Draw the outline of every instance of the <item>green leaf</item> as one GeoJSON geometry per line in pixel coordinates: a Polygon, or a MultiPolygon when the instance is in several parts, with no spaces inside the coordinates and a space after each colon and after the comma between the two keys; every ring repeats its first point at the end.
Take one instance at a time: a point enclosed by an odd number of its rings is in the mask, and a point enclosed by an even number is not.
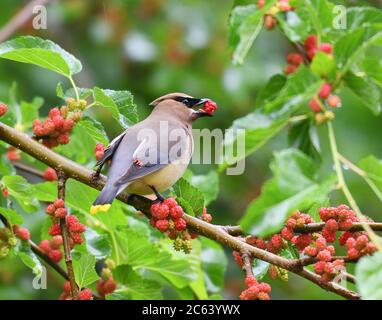
{"type": "Polygon", "coordinates": [[[355,275],[357,279],[357,287],[361,295],[362,299],[367,300],[382,300],[382,255],[379,251],[372,256],[366,256],[360,259],[360,260],[356,265],[356,271],[355,275]]]}
{"type": "Polygon", "coordinates": [[[23,223],[23,219],[21,215],[20,215],[14,210],[2,207],[0,207],[0,214],[4,216],[11,225],[20,225],[23,223]]]}
{"type": "Polygon", "coordinates": [[[109,110],[114,119],[120,123],[122,127],[127,127],[131,124],[137,123],[138,119],[137,108],[133,101],[133,95],[128,91],[117,91],[105,89],[101,89],[97,87],[93,88],[94,94],[94,101],[99,105],[104,107],[109,110]]]}
{"type": "Polygon", "coordinates": [[[288,141],[290,146],[297,148],[313,159],[317,161],[321,161],[321,157],[320,153],[321,149],[317,132],[317,127],[311,119],[305,119],[307,120],[300,121],[294,124],[290,129],[288,133],[288,141]]]}
{"type": "Polygon", "coordinates": [[[370,46],[378,41],[382,39],[382,32],[380,27],[371,25],[371,26],[358,28],[347,34],[338,39],[334,47],[334,56],[338,67],[342,69],[341,71],[344,75],[353,65],[355,65],[362,56],[363,52],[370,46]]]}
{"type": "Polygon", "coordinates": [[[106,234],[102,234],[102,235],[93,230],[94,229],[87,228],[84,234],[85,236],[86,244],[86,248],[89,254],[93,255],[97,260],[106,258],[111,255],[111,245],[109,239],[109,238],[106,234]]]}
{"type": "Polygon", "coordinates": [[[219,191],[219,177],[216,171],[212,170],[206,174],[202,175],[193,175],[193,174],[189,177],[185,178],[190,184],[200,190],[203,194],[205,201],[205,205],[207,205],[211,202],[216,199],[219,191]]]}
{"type": "Polygon", "coordinates": [[[305,6],[296,5],[295,11],[281,12],[277,14],[277,20],[280,26],[284,33],[290,41],[295,42],[304,42],[304,41],[310,33],[311,29],[310,24],[311,19],[308,11],[307,11],[305,6]]]}
{"type": "Polygon", "coordinates": [[[140,274],[136,272],[129,266],[125,265],[121,265],[113,270],[113,277],[116,282],[123,286],[117,289],[112,295],[108,295],[106,298],[111,300],[116,299],[150,300],[159,300],[163,298],[161,291],[161,285],[157,282],[143,278],[140,274]]]}
{"type": "Polygon", "coordinates": [[[382,13],[380,9],[372,7],[365,6],[363,7],[352,7],[346,9],[346,30],[349,34],[355,29],[362,26],[369,25],[375,23],[382,23],[382,13]]]}
{"type": "Polygon", "coordinates": [[[219,243],[206,238],[202,238],[200,239],[202,246],[201,257],[203,274],[205,283],[208,291],[214,293],[221,292],[224,286],[224,280],[227,264],[227,259],[225,255],[224,251],[222,247],[219,243]]]}
{"type": "Polygon", "coordinates": [[[301,65],[296,72],[289,76],[288,75],[287,81],[280,91],[277,93],[276,97],[267,103],[263,108],[266,113],[277,112],[277,116],[279,117],[288,115],[295,111],[301,106],[306,106],[308,100],[317,93],[322,83],[322,82],[316,75],[312,73],[310,69],[302,65],[301,65]]]}
{"type": "Polygon", "coordinates": [[[382,89],[382,61],[377,57],[368,57],[362,61],[362,68],[367,75],[369,77],[370,77],[379,88],[382,89]]]}
{"type": "Polygon", "coordinates": [[[20,106],[19,119],[16,121],[22,125],[22,129],[25,130],[31,128],[32,126],[33,121],[39,116],[39,112],[38,111],[43,104],[44,103],[44,99],[40,97],[35,97],[32,101],[32,102],[21,101],[20,106]]]}
{"type": "Polygon", "coordinates": [[[10,195],[15,198],[22,208],[27,212],[34,212],[39,208],[39,204],[38,200],[34,197],[33,192],[33,186],[28,183],[26,179],[17,175],[12,176],[5,176],[1,179],[3,184],[8,190],[10,195]]]}
{"type": "Polygon", "coordinates": [[[96,143],[103,143],[104,145],[108,145],[109,141],[106,133],[101,123],[94,119],[86,116],[79,121],[75,124],[86,130],[89,135],[93,140],[96,143]]]}
{"type": "Polygon", "coordinates": [[[185,259],[178,258],[164,250],[159,249],[145,236],[131,228],[127,227],[113,233],[118,244],[116,255],[121,264],[127,264],[133,267],[134,271],[143,270],[150,271],[162,277],[178,288],[182,288],[188,285],[197,278],[195,274],[192,270],[190,263],[185,259]]]}
{"type": "Polygon", "coordinates": [[[94,256],[90,254],[81,254],[79,255],[73,255],[73,266],[75,278],[77,284],[79,288],[83,288],[91,284],[99,279],[99,277],[95,270],[95,266],[96,260],[94,256]]]}
{"type": "Polygon", "coordinates": [[[259,259],[254,259],[252,265],[252,270],[253,274],[257,280],[261,280],[267,273],[270,266],[270,264],[269,263],[259,259]]]}
{"type": "Polygon", "coordinates": [[[271,165],[274,177],[264,185],[260,196],[250,203],[244,216],[239,223],[245,232],[258,236],[264,237],[279,231],[284,223],[289,214],[298,209],[303,210],[308,209],[315,203],[326,199],[327,195],[333,188],[336,180],[331,176],[320,183],[317,176],[318,169],[311,159],[301,152],[294,149],[288,149],[275,153],[275,158],[271,165]]]}
{"type": "Polygon", "coordinates": [[[364,76],[359,76],[352,73],[348,72],[344,79],[347,88],[351,90],[352,93],[358,104],[362,106],[371,110],[374,115],[378,115],[381,111],[380,97],[380,91],[376,85],[370,81],[371,80],[364,76]]]}
{"type": "Polygon", "coordinates": [[[203,213],[204,203],[204,197],[202,192],[197,188],[192,185],[186,180],[182,178],[177,181],[177,182],[173,187],[174,193],[175,191],[176,196],[186,201],[192,209],[192,212],[188,214],[199,215],[203,213]]]}
{"type": "Polygon", "coordinates": [[[382,191],[382,161],[378,159],[374,156],[370,155],[365,158],[359,161],[358,165],[367,175],[367,177],[371,179],[379,190],[381,193],[382,191]]]}
{"type": "Polygon", "coordinates": [[[68,77],[81,71],[82,67],[81,63],[75,57],[64,50],[56,44],[49,40],[45,40],[37,37],[27,36],[22,36],[0,44],[0,58],[3,58],[15,61],[36,65],[68,77]]]}
{"type": "Polygon", "coordinates": [[[18,247],[16,248],[16,252],[24,264],[30,268],[36,276],[40,276],[42,275],[43,267],[40,261],[37,256],[33,253],[29,245],[26,243],[22,241],[18,247]]]}
{"type": "MultiPolygon", "coordinates": [[[[68,98],[72,98],[76,99],[76,94],[73,88],[70,88],[65,91],[65,93],[63,89],[60,81],[57,85],[56,90],[56,95],[60,98],[66,101],[68,98]]],[[[81,88],[77,87],[78,92],[80,100],[81,99],[85,99],[89,97],[93,94],[93,90],[88,88],[81,88]]]]}
{"type": "Polygon", "coordinates": [[[275,74],[277,75],[272,76],[267,83],[261,90],[258,94],[256,98],[256,105],[259,109],[260,108],[264,107],[267,103],[271,101],[277,97],[279,93],[286,83],[287,79],[288,78],[283,75],[279,74],[275,74]]]}
{"type": "Polygon", "coordinates": [[[313,73],[321,77],[327,77],[332,74],[335,68],[335,62],[332,55],[329,55],[323,52],[317,52],[310,66],[313,73]]]}
{"type": "Polygon", "coordinates": [[[260,112],[254,112],[245,116],[245,117],[234,120],[232,127],[227,132],[224,140],[225,156],[223,164],[220,165],[219,169],[222,170],[228,166],[236,163],[257,150],[280,131],[287,123],[288,119],[284,117],[280,119],[279,117],[271,114],[264,114],[260,112]],[[235,156],[234,151],[237,150],[238,152],[235,156]]]}
{"type": "Polygon", "coordinates": [[[260,11],[256,6],[252,4],[234,7],[230,14],[228,23],[229,27],[229,34],[228,36],[230,45],[234,50],[232,59],[234,64],[243,64],[244,59],[262,28],[263,24],[263,15],[273,4],[275,0],[267,1],[267,3],[260,11]]]}

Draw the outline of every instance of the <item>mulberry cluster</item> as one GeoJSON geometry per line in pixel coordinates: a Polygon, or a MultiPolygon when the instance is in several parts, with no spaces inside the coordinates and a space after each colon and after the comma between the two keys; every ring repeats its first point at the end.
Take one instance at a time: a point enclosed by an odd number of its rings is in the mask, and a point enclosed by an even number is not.
{"type": "MultiPolygon", "coordinates": [[[[107,263],[108,267],[102,269],[101,276],[103,277],[97,282],[96,287],[97,291],[102,298],[103,298],[108,294],[110,294],[114,292],[117,286],[117,285],[113,279],[111,269],[110,263],[107,262],[111,260],[109,259],[107,260],[106,261],[106,265],[107,263]]],[[[113,263],[112,262],[113,266],[115,265],[114,261],[113,263]]]]}
{"type": "Polygon", "coordinates": [[[288,75],[289,74],[294,73],[303,62],[303,57],[301,54],[297,53],[289,53],[287,56],[287,65],[284,69],[284,73],[288,75]]]}
{"type": "Polygon", "coordinates": [[[212,219],[212,215],[208,213],[206,207],[204,207],[203,210],[203,212],[201,216],[201,219],[206,222],[211,223],[212,219]]]}
{"type": "MultiPolygon", "coordinates": [[[[68,281],[66,281],[63,286],[64,292],[60,295],[59,299],[62,300],[71,300],[73,299],[71,295],[71,289],[70,282],[68,281]]],[[[87,288],[81,290],[78,295],[78,300],[93,300],[93,294],[91,290],[87,288]]]]}
{"type": "Polygon", "coordinates": [[[29,240],[30,236],[29,231],[26,229],[17,227],[18,234],[14,234],[9,228],[3,227],[5,228],[0,228],[0,259],[7,257],[11,248],[16,246],[18,242],[16,237],[15,236],[15,235],[21,239],[22,240],[29,240]]]}
{"type": "Polygon", "coordinates": [[[63,243],[63,239],[61,235],[55,235],[49,240],[42,240],[39,244],[39,248],[54,262],[58,263],[62,258],[62,253],[60,249],[60,248],[63,243]]]}
{"type": "Polygon", "coordinates": [[[69,143],[69,134],[74,125],[75,122],[79,121],[82,117],[82,112],[87,104],[85,100],[81,100],[78,102],[72,98],[68,98],[66,106],[52,108],[49,113],[48,118],[43,121],[36,119],[33,123],[33,131],[36,139],[41,140],[44,145],[49,148],[55,147],[61,144],[63,145],[69,143]]]}
{"type": "Polygon", "coordinates": [[[191,240],[191,236],[186,229],[187,227],[186,221],[182,218],[184,214],[184,212],[181,206],[179,206],[175,199],[170,197],[166,199],[162,202],[156,202],[152,205],[150,210],[151,214],[150,224],[161,232],[166,234],[170,239],[174,240],[174,246],[175,250],[182,250],[186,253],[190,252],[192,248],[191,240]]]}
{"type": "Polygon", "coordinates": [[[25,241],[29,241],[30,239],[30,233],[28,229],[24,227],[19,227],[18,225],[14,225],[13,227],[13,231],[17,237],[21,240],[25,241]]]}
{"type": "Polygon", "coordinates": [[[258,282],[256,278],[253,276],[247,276],[245,280],[247,287],[240,295],[240,299],[243,300],[269,300],[270,298],[269,294],[271,291],[271,287],[269,284],[265,283],[258,282]]]}
{"type": "Polygon", "coordinates": [[[57,262],[61,260],[62,254],[59,248],[62,243],[61,228],[59,222],[60,219],[66,219],[66,221],[69,233],[69,242],[70,248],[73,248],[75,244],[82,244],[83,240],[82,238],[82,234],[85,230],[85,225],[79,222],[78,218],[74,215],[69,215],[67,210],[63,199],[57,199],[52,203],[47,206],[45,211],[48,215],[52,217],[52,224],[49,229],[49,234],[53,237],[49,240],[43,240],[40,244],[40,248],[53,260],[57,262]]]}

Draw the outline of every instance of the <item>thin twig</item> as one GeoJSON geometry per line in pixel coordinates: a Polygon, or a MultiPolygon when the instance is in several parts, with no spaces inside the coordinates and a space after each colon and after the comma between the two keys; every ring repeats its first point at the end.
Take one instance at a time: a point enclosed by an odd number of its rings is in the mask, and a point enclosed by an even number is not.
{"type": "MultiPolygon", "coordinates": [[[[248,252],[253,258],[257,258],[292,272],[314,283],[328,291],[330,291],[348,299],[361,299],[357,293],[342,287],[332,282],[322,282],[320,276],[300,266],[296,265],[293,261],[252,246],[244,242],[240,239],[229,234],[220,226],[213,225],[195,217],[185,214],[184,218],[189,229],[194,232],[207,237],[240,252],[248,252]]],[[[101,175],[99,180],[95,181],[92,178],[94,172],[58,154],[33,140],[27,135],[16,130],[0,122],[0,139],[17,148],[58,171],[62,171],[66,174],[66,178],[72,178],[98,190],[102,189],[105,183],[105,177],[101,175]]],[[[153,201],[143,196],[131,195],[123,191],[117,198],[123,202],[133,206],[138,210],[144,213],[149,214],[153,201]]]]}
{"type": "MultiPolygon", "coordinates": [[[[60,218],[60,226],[63,239],[64,255],[68,273],[71,290],[72,299],[77,300],[78,298],[78,288],[75,279],[70,248],[70,241],[68,229],[66,223],[66,218],[60,218]]],[[[57,171],[58,179],[58,199],[65,200],[65,187],[67,178],[65,173],[61,170],[57,171]]]]}
{"type": "MultiPolygon", "coordinates": [[[[41,259],[55,270],[62,276],[67,280],[69,279],[67,274],[64,269],[61,268],[58,264],[54,262],[40,249],[38,245],[37,245],[31,240],[28,241],[32,251],[41,259]]],[[[0,219],[6,227],[10,229],[11,227],[9,223],[5,217],[0,212],[0,219]]]]}
{"type": "Polygon", "coordinates": [[[245,272],[246,276],[246,277],[251,276],[253,276],[252,265],[252,260],[250,255],[248,252],[245,252],[241,253],[241,254],[243,262],[243,266],[242,267],[245,272]]]}

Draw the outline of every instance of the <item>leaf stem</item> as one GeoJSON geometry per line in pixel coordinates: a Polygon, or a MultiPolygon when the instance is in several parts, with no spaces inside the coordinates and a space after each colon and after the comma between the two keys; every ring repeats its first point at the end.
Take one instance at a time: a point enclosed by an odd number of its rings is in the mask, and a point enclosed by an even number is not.
{"type": "Polygon", "coordinates": [[[79,102],[80,99],[78,90],[76,85],[72,77],[70,75],[68,78],[74,90],[76,97],[77,102],[79,102]]]}
{"type": "Polygon", "coordinates": [[[342,191],[351,207],[354,211],[359,219],[362,226],[369,236],[370,238],[382,253],[382,247],[379,238],[370,227],[366,221],[366,217],[362,213],[350,191],[346,183],[339,158],[339,155],[336,142],[332,122],[328,120],[327,124],[328,128],[328,133],[331,151],[337,177],[339,183],[339,187],[342,191]]]}

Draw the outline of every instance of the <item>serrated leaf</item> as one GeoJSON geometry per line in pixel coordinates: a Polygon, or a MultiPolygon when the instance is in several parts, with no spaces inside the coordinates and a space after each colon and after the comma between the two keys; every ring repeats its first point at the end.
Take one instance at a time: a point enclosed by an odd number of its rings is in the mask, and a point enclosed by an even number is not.
{"type": "Polygon", "coordinates": [[[195,215],[199,215],[203,213],[204,203],[204,197],[202,192],[197,188],[191,185],[188,181],[181,177],[173,187],[173,189],[177,197],[179,197],[188,202],[191,207],[194,214],[195,215]]]}
{"type": "Polygon", "coordinates": [[[97,87],[93,88],[94,97],[94,101],[99,105],[104,107],[109,110],[114,119],[120,123],[123,128],[127,127],[131,124],[137,123],[138,119],[137,108],[133,101],[133,95],[128,91],[117,91],[105,89],[101,89],[97,87]]]}
{"type": "Polygon", "coordinates": [[[34,187],[28,183],[26,179],[17,175],[13,176],[3,176],[2,181],[3,185],[8,189],[10,196],[16,199],[16,200],[20,205],[26,212],[32,212],[36,211],[39,207],[39,202],[35,197],[32,192],[34,187]]]}
{"type": "Polygon", "coordinates": [[[367,300],[382,300],[382,255],[379,251],[372,256],[366,256],[360,259],[360,260],[356,265],[356,271],[355,275],[357,279],[357,287],[361,295],[362,299],[367,300]]]}
{"type": "Polygon", "coordinates": [[[381,111],[381,105],[380,103],[381,93],[377,86],[373,83],[367,77],[363,76],[358,76],[352,73],[348,72],[344,79],[347,88],[351,90],[352,93],[358,104],[362,106],[371,110],[374,115],[378,115],[381,111]]]}
{"type": "Polygon", "coordinates": [[[99,277],[95,270],[95,266],[96,260],[94,256],[90,254],[80,254],[79,257],[77,255],[73,255],[73,266],[75,278],[77,284],[79,288],[83,288],[91,284],[99,279],[99,277]]]}
{"type": "Polygon", "coordinates": [[[101,123],[94,119],[90,117],[85,116],[79,121],[78,121],[76,125],[78,125],[86,130],[95,143],[103,143],[104,145],[108,145],[109,141],[106,133],[101,123]]]}
{"type": "Polygon", "coordinates": [[[355,29],[362,26],[369,25],[375,23],[382,23],[382,13],[380,9],[367,6],[362,7],[351,7],[346,9],[346,31],[350,33],[355,29]]]}
{"type": "Polygon", "coordinates": [[[318,180],[317,175],[318,169],[311,159],[301,152],[294,149],[288,149],[275,153],[275,158],[271,165],[274,177],[264,185],[260,196],[250,203],[243,218],[241,219],[240,224],[245,232],[258,236],[264,237],[279,231],[284,223],[289,214],[298,209],[301,210],[309,209],[314,203],[322,201],[333,188],[336,180],[331,176],[322,182],[318,180]]]}
{"type": "Polygon", "coordinates": [[[216,199],[217,196],[219,191],[219,177],[217,173],[217,172],[212,170],[206,174],[202,175],[190,175],[190,177],[186,178],[185,179],[192,185],[198,189],[202,192],[205,200],[205,204],[206,206],[211,202],[216,199]]]}
{"type": "Polygon", "coordinates": [[[161,292],[161,285],[157,282],[143,278],[140,274],[134,271],[131,267],[126,265],[121,265],[123,266],[119,266],[113,270],[113,277],[118,284],[123,285],[119,288],[112,294],[105,297],[109,300],[113,300],[115,299],[119,300],[123,299],[144,300],[156,300],[163,299],[163,296],[161,292]]]}
{"type": "Polygon", "coordinates": [[[55,72],[68,77],[81,71],[82,67],[81,63],[75,57],[64,50],[56,44],[49,40],[45,40],[37,37],[27,36],[22,36],[0,44],[0,58],[3,58],[11,60],[35,65],[55,72]]]}
{"type": "Polygon", "coordinates": [[[119,264],[127,264],[133,267],[133,270],[147,270],[162,276],[165,279],[178,288],[182,288],[188,285],[197,278],[192,269],[190,263],[184,259],[176,258],[165,250],[161,250],[151,243],[149,239],[140,233],[130,228],[121,228],[121,230],[114,232],[115,238],[118,243],[117,251],[113,254],[118,256],[119,264]]]}

